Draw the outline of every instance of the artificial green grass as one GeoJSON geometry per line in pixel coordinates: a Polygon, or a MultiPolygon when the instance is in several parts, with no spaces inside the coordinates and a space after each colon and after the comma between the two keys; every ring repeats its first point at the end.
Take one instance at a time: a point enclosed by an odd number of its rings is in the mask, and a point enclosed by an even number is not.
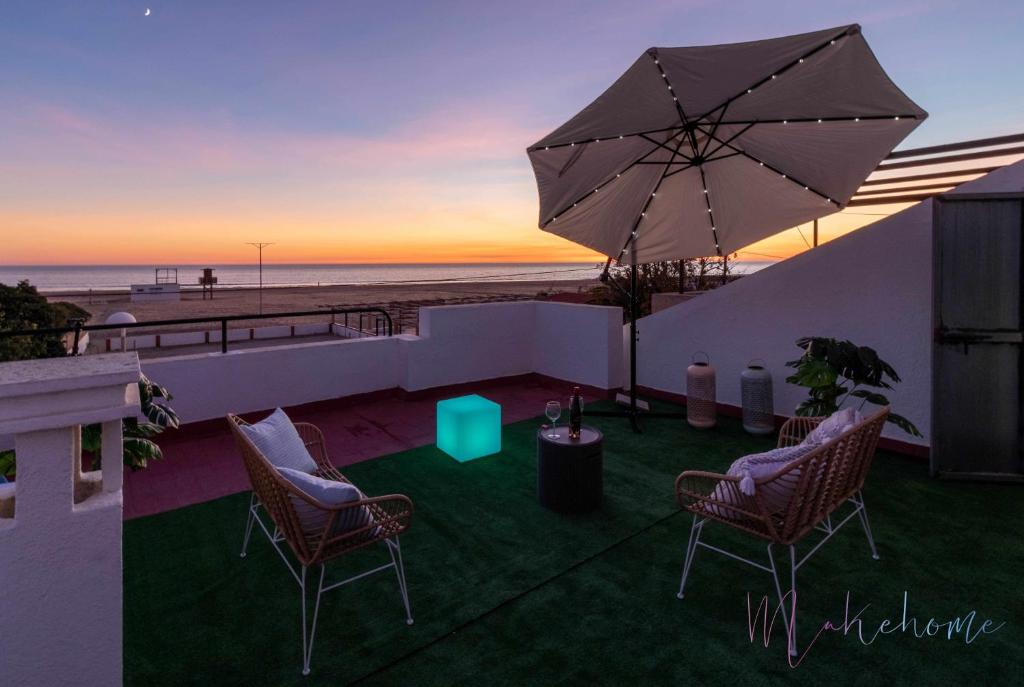
{"type": "MultiPolygon", "coordinates": [[[[302,678],[298,587],[264,537],[255,534],[246,560],[238,557],[248,498],[246,493],[125,524],[125,682],[131,685],[336,685],[619,684],[640,681],[658,684],[817,684],[837,679],[846,684],[946,684],[981,679],[990,684],[1024,684],[1024,602],[1017,582],[1024,558],[1020,531],[1024,506],[1019,487],[941,482],[929,478],[923,462],[883,453],[877,456],[864,491],[882,560],[874,562],[855,518],[798,572],[798,637],[802,651],[825,619],[840,624],[848,590],[852,617],[863,607],[864,635],[869,639],[882,619],[900,621],[904,590],[921,629],[931,616],[943,622],[976,610],[975,633],[986,617],[1005,626],[966,645],[961,635],[917,638],[907,632],[881,636],[865,647],[851,634],[824,632],[795,670],[788,665],[783,631],[777,626],[770,647],[748,637],[747,597],[775,596],[770,576],[704,549],[698,553],[683,602],[675,597],[690,518],[673,503],[673,480],[685,468],[723,470],[736,456],[772,447],[772,440],[745,435],[736,420],[723,419],[715,430],[695,431],[679,420],[649,420],[642,435],[634,435],[622,419],[587,418],[605,432],[605,500],[601,511],[569,517],[546,511],[535,502],[535,420],[504,427],[502,454],[460,464],[429,445],[352,466],[345,473],[368,494],[406,493],[417,506],[412,527],[402,540],[415,626],[407,627],[394,575],[387,572],[327,593],[323,598],[310,677],[302,678]]],[[[766,561],[762,541],[711,524],[706,540],[766,561]]],[[[327,570],[336,579],[387,561],[385,550],[366,550],[327,570]]]]}

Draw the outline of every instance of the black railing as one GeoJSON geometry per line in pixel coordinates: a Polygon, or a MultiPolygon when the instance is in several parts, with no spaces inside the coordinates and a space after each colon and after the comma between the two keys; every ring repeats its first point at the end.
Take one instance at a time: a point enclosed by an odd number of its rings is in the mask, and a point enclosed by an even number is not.
{"type": "Polygon", "coordinates": [[[381,336],[381,318],[383,318],[383,330],[386,336],[393,336],[393,325],[391,315],[384,308],[371,307],[364,308],[328,309],[274,313],[174,319],[116,324],[100,324],[86,325],[83,320],[72,320],[64,327],[0,331],[0,338],[9,338],[25,336],[60,336],[73,333],[75,339],[68,355],[78,355],[81,333],[96,331],[149,329],[169,326],[216,323],[220,324],[221,353],[226,353],[228,349],[228,323],[230,322],[330,315],[334,325],[336,316],[343,314],[345,325],[348,329],[348,315],[359,315],[359,331],[366,332],[363,326],[365,317],[374,315],[374,336],[381,336]]]}

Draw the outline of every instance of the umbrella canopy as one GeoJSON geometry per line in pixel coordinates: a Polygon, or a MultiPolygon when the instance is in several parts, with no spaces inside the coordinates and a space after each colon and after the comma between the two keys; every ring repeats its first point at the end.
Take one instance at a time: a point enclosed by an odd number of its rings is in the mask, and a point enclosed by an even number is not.
{"type": "Polygon", "coordinates": [[[928,115],[898,89],[881,68],[856,25],[754,42],[699,47],[650,48],[606,91],[572,119],[528,149],[539,188],[541,228],[619,260],[631,249],[630,262],[640,263],[724,254],[800,224],[840,210],[880,161],[928,115]]]}

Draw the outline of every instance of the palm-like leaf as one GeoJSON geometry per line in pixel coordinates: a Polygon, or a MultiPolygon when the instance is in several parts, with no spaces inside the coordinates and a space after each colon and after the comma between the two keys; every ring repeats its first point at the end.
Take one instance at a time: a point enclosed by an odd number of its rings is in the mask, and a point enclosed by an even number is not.
{"type": "Polygon", "coordinates": [[[15,455],[13,450],[9,450],[0,452],[0,476],[9,477],[14,476],[15,470],[15,455]]]}
{"type": "Polygon", "coordinates": [[[852,391],[850,395],[856,397],[865,399],[867,402],[881,406],[889,405],[889,401],[887,397],[881,394],[862,389],[852,391]]]}
{"type": "Polygon", "coordinates": [[[140,437],[130,437],[126,436],[123,441],[124,459],[124,463],[134,470],[145,468],[149,460],[157,460],[162,458],[162,452],[159,446],[149,439],[140,437]]]}
{"type": "MultiPolygon", "coordinates": [[[[890,405],[886,395],[857,387],[864,386],[887,390],[901,380],[890,364],[880,358],[874,348],[859,346],[850,341],[823,337],[802,337],[795,342],[804,352],[798,360],[787,362],[785,366],[794,368],[795,372],[786,378],[787,382],[808,388],[808,397],[798,407],[795,414],[803,416],[824,416],[835,412],[846,397],[855,397],[876,405],[890,405]]],[[[890,413],[889,420],[911,435],[922,436],[917,428],[906,418],[890,413]]]]}

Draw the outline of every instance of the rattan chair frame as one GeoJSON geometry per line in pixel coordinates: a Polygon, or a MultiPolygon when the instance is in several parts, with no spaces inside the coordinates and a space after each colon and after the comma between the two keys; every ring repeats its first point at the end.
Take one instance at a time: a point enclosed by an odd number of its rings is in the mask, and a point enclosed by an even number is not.
{"type": "MultiPolygon", "coordinates": [[[[395,571],[408,625],[413,624],[399,536],[410,527],[413,510],[413,503],[406,495],[396,494],[364,498],[336,506],[324,504],[294,486],[279,473],[240,428],[249,423],[235,415],[227,415],[228,422],[240,452],[252,486],[241,556],[245,559],[254,525],[258,525],[280,557],[301,590],[302,643],[303,675],[308,675],[322,594],[373,574],[391,569],[395,571]],[[388,551],[391,562],[325,586],[326,563],[339,557],[378,543],[384,545],[388,551]],[[326,513],[325,525],[317,531],[305,530],[294,505],[294,498],[326,513]],[[334,533],[336,519],[364,507],[373,517],[368,524],[360,528],[334,533]],[[307,622],[307,609],[313,588],[308,572],[312,567],[320,567],[311,622],[307,622]],[[294,564],[281,544],[285,544],[295,560],[294,564]]],[[[317,467],[315,475],[330,480],[352,484],[330,461],[322,432],[314,425],[307,423],[293,423],[317,467]]]]}
{"type": "MultiPolygon", "coordinates": [[[[787,643],[791,655],[796,655],[796,572],[844,525],[854,517],[859,517],[874,560],[879,559],[863,496],[863,485],[889,412],[889,407],[883,407],[845,432],[770,475],[755,480],[755,494],[749,497],[739,489],[740,477],[702,471],[685,471],[677,477],[675,489],[679,505],[694,514],[685,554],[677,598],[683,599],[686,583],[698,548],[706,548],[769,573],[773,579],[787,633],[787,643]],[[767,566],[701,540],[706,525],[714,521],[767,540],[767,566]],[[785,571],[777,562],[772,550],[775,545],[789,548],[789,591],[785,593],[778,576],[785,571]],[[801,559],[797,555],[796,546],[815,530],[825,534],[801,559]],[[852,508],[834,523],[833,515],[847,504],[852,508]]],[[[777,447],[796,446],[826,417],[794,417],[786,421],[780,430],[777,447]]]]}

